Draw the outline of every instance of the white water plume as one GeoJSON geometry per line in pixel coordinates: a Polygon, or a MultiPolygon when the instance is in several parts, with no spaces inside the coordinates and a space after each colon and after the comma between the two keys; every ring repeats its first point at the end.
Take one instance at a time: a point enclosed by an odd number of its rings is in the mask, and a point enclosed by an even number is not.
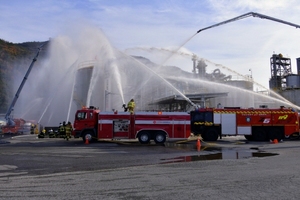
{"type": "Polygon", "coordinates": [[[174,80],[184,82],[189,82],[189,84],[197,86],[200,88],[205,88],[204,92],[215,93],[227,92],[229,96],[223,97],[217,97],[210,101],[211,107],[216,107],[219,103],[226,107],[234,107],[249,108],[251,107],[256,108],[260,105],[265,105],[267,104],[269,108],[279,108],[280,106],[291,107],[300,111],[300,107],[290,102],[279,99],[274,98],[270,96],[245,89],[238,87],[221,83],[213,82],[205,80],[185,78],[186,77],[168,76],[164,77],[169,80],[174,80]]]}
{"type": "MultiPolygon", "coordinates": [[[[151,110],[156,109],[150,104],[158,99],[177,94],[181,95],[187,102],[191,101],[184,95],[191,92],[195,93],[208,92],[228,92],[232,93],[233,90],[240,91],[242,89],[231,88],[227,86],[222,87],[213,83],[200,81],[194,77],[194,74],[182,71],[175,67],[171,68],[162,67],[141,56],[135,56],[133,57],[114,48],[100,29],[92,27],[80,26],[69,30],[70,34],[67,33],[50,40],[49,55],[47,59],[38,61],[33,69],[22,94],[15,108],[20,113],[24,114],[24,119],[38,121],[45,126],[55,126],[64,121],[73,121],[75,112],[83,106],[93,106],[97,107],[101,110],[122,110],[122,105],[134,97],[136,104],[136,110],[151,110]]],[[[222,100],[223,107],[227,104],[231,106],[239,101],[241,94],[237,92],[228,98],[226,97],[220,97],[220,99],[211,100],[211,105],[215,107],[216,101],[222,100]]],[[[257,101],[266,102],[266,99],[251,100],[253,95],[261,96],[251,91],[242,91],[245,97],[247,97],[243,106],[248,107],[254,106],[257,101]]],[[[162,62],[167,59],[174,59],[170,54],[164,55],[162,51],[158,51],[162,62]]],[[[183,56],[188,56],[190,60],[192,54],[179,52],[183,56]]],[[[268,97],[268,101],[273,101],[273,99],[268,97]]],[[[278,101],[280,104],[284,102],[278,101]]]]}
{"type": "MultiPolygon", "coordinates": [[[[187,58],[190,63],[189,65],[191,70],[192,66],[191,59],[196,55],[184,48],[181,48],[179,52],[178,49],[180,48],[170,48],[172,49],[167,48],[147,47],[136,47],[134,48],[130,48],[125,50],[125,52],[129,53],[134,54],[134,52],[137,52],[137,54],[142,54],[146,57],[154,60],[158,58],[160,59],[155,62],[160,62],[165,59],[162,59],[163,55],[168,58],[171,57],[170,54],[173,54],[175,58],[174,60],[175,60],[181,57],[187,58]],[[149,54],[144,54],[141,52],[146,52],[149,54]]],[[[246,81],[249,81],[258,86],[268,92],[267,93],[267,94],[271,94],[276,101],[275,97],[279,99],[280,99],[288,104],[292,104],[292,103],[277,93],[271,90],[270,90],[261,84],[251,78],[250,79],[248,75],[244,75],[232,69],[221,64],[218,64],[204,58],[197,58],[197,59],[205,62],[212,71],[214,67],[224,69],[232,75],[246,81]]],[[[183,70],[186,70],[186,64],[185,65],[185,66],[183,70]]],[[[162,69],[165,66],[161,66],[162,69]]],[[[178,62],[181,64],[183,63],[178,62]]],[[[185,62],[186,63],[186,59],[185,62]]]]}
{"type": "Polygon", "coordinates": [[[76,30],[84,30],[83,33],[74,34],[66,35],[59,36],[50,40],[49,53],[48,59],[36,63],[36,67],[32,71],[33,80],[29,78],[28,83],[24,88],[24,92],[28,95],[21,97],[16,108],[22,114],[25,110],[24,118],[28,120],[34,120],[48,126],[55,126],[64,121],[73,121],[74,117],[75,111],[83,106],[95,106],[100,108],[100,110],[122,109],[122,105],[134,97],[136,101],[136,110],[143,110],[158,94],[153,95],[149,94],[149,87],[154,92],[163,81],[156,79],[148,84],[140,91],[136,94],[136,88],[143,83],[149,75],[149,71],[140,63],[134,58],[123,53],[114,48],[107,39],[100,29],[89,27],[76,28],[76,30]],[[43,99],[32,109],[28,110],[36,99],[43,99]]]}

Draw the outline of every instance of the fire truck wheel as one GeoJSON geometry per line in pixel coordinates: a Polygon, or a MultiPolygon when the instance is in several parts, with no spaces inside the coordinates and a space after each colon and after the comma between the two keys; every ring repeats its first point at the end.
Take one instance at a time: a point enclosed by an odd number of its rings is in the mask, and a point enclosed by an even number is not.
{"type": "Polygon", "coordinates": [[[139,134],[138,139],[141,144],[148,144],[150,141],[150,135],[147,131],[143,131],[139,134]]]}
{"type": "Polygon", "coordinates": [[[203,139],[207,141],[216,141],[218,138],[218,131],[214,128],[210,128],[204,135],[203,139]]]}
{"type": "Polygon", "coordinates": [[[283,130],[282,132],[279,128],[275,128],[271,130],[268,135],[269,139],[272,140],[277,139],[279,141],[283,139],[284,135],[283,134],[283,130]]]}
{"type": "Polygon", "coordinates": [[[253,138],[253,140],[258,141],[266,141],[267,139],[267,135],[266,130],[265,132],[262,128],[258,128],[254,130],[252,134],[253,138]]]}
{"type": "Polygon", "coordinates": [[[162,131],[157,131],[155,135],[155,136],[154,140],[156,144],[163,144],[166,140],[166,134],[162,131]]]}
{"type": "Polygon", "coordinates": [[[245,138],[249,141],[253,141],[253,139],[252,135],[244,135],[245,138]]]}
{"type": "Polygon", "coordinates": [[[89,142],[92,142],[92,138],[93,136],[92,132],[88,132],[84,133],[84,134],[83,138],[82,136],[83,142],[87,142],[86,141],[87,138],[89,142]]]}

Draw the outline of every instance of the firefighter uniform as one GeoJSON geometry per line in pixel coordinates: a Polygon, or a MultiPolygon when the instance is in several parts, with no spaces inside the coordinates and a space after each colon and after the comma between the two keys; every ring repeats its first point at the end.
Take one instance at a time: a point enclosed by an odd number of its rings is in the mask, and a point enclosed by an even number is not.
{"type": "Polygon", "coordinates": [[[44,127],[38,136],[40,138],[44,138],[46,134],[46,129],[45,131],[44,127]]]}
{"type": "Polygon", "coordinates": [[[35,124],[32,123],[30,129],[30,134],[34,134],[35,130],[35,124]]]}
{"type": "Polygon", "coordinates": [[[59,130],[59,137],[65,137],[66,134],[65,129],[65,123],[63,124],[60,123],[59,130]]]}
{"type": "Polygon", "coordinates": [[[68,122],[68,124],[66,124],[65,128],[66,136],[66,140],[70,140],[68,139],[71,138],[71,133],[73,129],[72,130],[72,126],[71,122],[68,122]]]}
{"type": "Polygon", "coordinates": [[[49,138],[51,138],[55,137],[52,127],[48,132],[49,138]]]}
{"type": "Polygon", "coordinates": [[[37,135],[39,134],[39,130],[38,126],[35,125],[34,133],[37,135]]]}
{"type": "Polygon", "coordinates": [[[132,115],[134,112],[135,104],[134,99],[131,99],[128,103],[127,106],[128,110],[132,115]]]}

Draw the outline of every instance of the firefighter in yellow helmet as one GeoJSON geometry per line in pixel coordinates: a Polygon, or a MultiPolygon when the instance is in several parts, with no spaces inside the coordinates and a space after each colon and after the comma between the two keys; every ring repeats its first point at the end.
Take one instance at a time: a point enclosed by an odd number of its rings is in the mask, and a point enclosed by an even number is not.
{"type": "Polygon", "coordinates": [[[127,106],[128,110],[132,115],[134,112],[135,104],[134,99],[131,99],[128,103],[127,106]]]}
{"type": "Polygon", "coordinates": [[[38,138],[44,138],[46,134],[46,131],[44,127],[38,136],[38,138]]]}

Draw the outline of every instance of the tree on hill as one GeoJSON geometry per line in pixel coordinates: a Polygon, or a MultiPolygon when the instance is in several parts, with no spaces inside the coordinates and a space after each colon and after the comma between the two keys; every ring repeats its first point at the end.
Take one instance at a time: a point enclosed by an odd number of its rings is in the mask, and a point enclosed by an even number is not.
{"type": "Polygon", "coordinates": [[[12,87],[13,81],[15,76],[14,72],[18,72],[28,70],[23,67],[29,65],[26,64],[31,62],[37,51],[37,48],[44,42],[28,42],[15,44],[15,43],[8,42],[0,38],[0,113],[4,113],[6,112],[15,92],[12,87]]]}

